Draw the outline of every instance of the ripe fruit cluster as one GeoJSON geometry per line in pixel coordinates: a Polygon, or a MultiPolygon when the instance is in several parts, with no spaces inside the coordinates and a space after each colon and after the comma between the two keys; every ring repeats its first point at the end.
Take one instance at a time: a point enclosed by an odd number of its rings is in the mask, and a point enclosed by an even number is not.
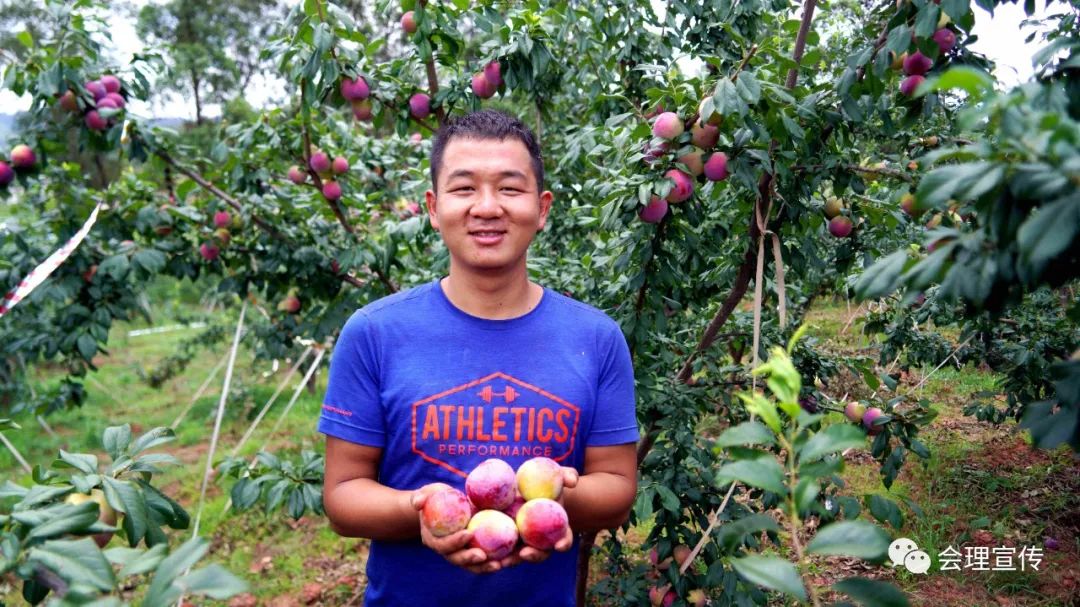
{"type": "Polygon", "coordinates": [[[96,80],[84,82],[84,91],[91,97],[90,101],[70,89],[59,96],[58,105],[65,110],[77,114],[80,110],[80,99],[84,109],[83,118],[84,124],[91,130],[101,132],[115,124],[117,114],[123,111],[126,105],[126,99],[122,93],[122,82],[115,75],[107,74],[96,80]]]}
{"type": "Polygon", "coordinates": [[[846,238],[852,233],[853,225],[851,218],[843,214],[846,209],[841,198],[834,196],[830,196],[826,201],[823,207],[824,214],[829,219],[828,226],[829,233],[838,238],[846,238]]]}
{"type": "Polygon", "coordinates": [[[852,423],[861,424],[867,431],[868,435],[877,435],[884,429],[884,425],[889,422],[889,417],[880,409],[876,407],[867,408],[857,401],[851,401],[845,407],[845,415],[852,423]],[[878,422],[879,418],[884,418],[884,421],[878,422]]]}
{"type": "MultiPolygon", "coordinates": [[[[320,177],[322,181],[321,192],[328,201],[338,201],[343,195],[341,184],[334,178],[348,172],[350,168],[348,160],[341,155],[331,159],[327,153],[316,148],[312,150],[308,163],[309,169],[320,177]]],[[[307,171],[296,164],[288,168],[287,177],[292,183],[299,185],[306,183],[309,175],[307,171]]]]}
{"type": "Polygon", "coordinates": [[[565,535],[569,527],[568,514],[558,501],[563,489],[563,471],[559,463],[549,458],[537,457],[524,462],[516,471],[505,461],[495,458],[482,461],[466,478],[464,492],[444,485],[428,496],[421,512],[422,522],[435,537],[444,537],[465,529],[472,533],[471,546],[482,549],[489,559],[497,560],[508,556],[521,543],[542,550],[551,550],[565,535]]]}
{"type": "MultiPolygon", "coordinates": [[[[671,557],[661,561],[655,547],[649,552],[648,559],[653,569],[647,575],[651,580],[659,579],[660,572],[669,568],[673,558],[676,565],[681,566],[689,557],[692,551],[688,546],[680,544],[674,547],[671,557]]],[[[669,584],[657,586],[655,585],[649,588],[649,603],[655,607],[670,607],[679,597],[669,584]]],[[[699,588],[688,592],[685,597],[685,602],[694,607],[704,607],[707,603],[707,598],[705,592],[699,588]]]]}
{"type": "MultiPolygon", "coordinates": [[[[716,146],[719,140],[719,126],[723,117],[716,111],[707,116],[703,113],[706,107],[713,107],[707,97],[699,106],[699,117],[690,128],[689,148],[684,148],[675,160],[687,169],[671,168],[664,173],[672,183],[672,187],[664,198],[653,195],[648,204],[639,211],[639,218],[646,223],[659,223],[669,210],[669,203],[679,203],[687,200],[693,196],[695,178],[704,175],[705,179],[715,182],[725,180],[728,176],[728,157],[724,152],[718,151],[711,154],[705,159],[706,152],[716,146]]],[[[676,112],[665,111],[661,104],[654,111],[646,115],[652,122],[652,140],[645,145],[645,162],[650,165],[657,163],[686,133],[684,120],[676,112]]]]}
{"type": "MultiPolygon", "coordinates": [[[[934,60],[917,50],[914,54],[903,53],[893,58],[892,65],[893,69],[902,70],[906,76],[900,86],[901,93],[905,96],[912,97],[920,86],[926,81],[925,75],[934,66],[934,60]]],[[[956,33],[947,26],[949,21],[948,16],[942,13],[942,17],[938,24],[938,28],[931,37],[933,41],[937,46],[941,56],[945,55],[955,47],[957,40],[956,33]]]]}

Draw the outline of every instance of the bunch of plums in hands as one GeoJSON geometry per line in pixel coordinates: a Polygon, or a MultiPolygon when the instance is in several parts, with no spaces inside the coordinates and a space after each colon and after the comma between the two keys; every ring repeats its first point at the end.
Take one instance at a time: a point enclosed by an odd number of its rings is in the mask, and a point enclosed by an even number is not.
{"type": "Polygon", "coordinates": [[[412,503],[419,508],[422,525],[434,540],[424,539],[427,544],[441,552],[440,540],[447,540],[463,530],[472,535],[463,549],[479,548],[486,556],[486,560],[478,562],[467,557],[455,558],[443,552],[450,561],[477,571],[493,571],[499,568],[498,564],[524,546],[535,550],[521,549],[522,560],[542,560],[550,550],[567,550],[572,541],[567,513],[559,501],[564,487],[576,482],[576,475],[550,458],[538,457],[524,462],[516,471],[505,461],[495,458],[485,460],[467,475],[464,492],[441,483],[425,486],[412,503]]]}

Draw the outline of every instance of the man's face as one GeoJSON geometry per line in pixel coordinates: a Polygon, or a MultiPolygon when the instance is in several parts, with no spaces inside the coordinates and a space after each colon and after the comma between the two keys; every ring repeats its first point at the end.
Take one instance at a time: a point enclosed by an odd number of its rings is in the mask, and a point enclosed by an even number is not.
{"type": "Polygon", "coordinates": [[[530,156],[524,144],[516,139],[488,139],[454,138],[447,144],[437,179],[438,193],[429,190],[426,195],[430,224],[441,233],[455,267],[462,270],[487,274],[495,274],[524,268],[527,249],[536,233],[544,227],[552,199],[550,191],[538,192],[530,156]]]}

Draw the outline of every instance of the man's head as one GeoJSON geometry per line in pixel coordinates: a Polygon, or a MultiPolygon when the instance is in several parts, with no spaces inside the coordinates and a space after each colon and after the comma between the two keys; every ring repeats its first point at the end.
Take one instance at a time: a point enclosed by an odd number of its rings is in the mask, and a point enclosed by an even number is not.
{"type": "Polygon", "coordinates": [[[439,172],[442,168],[446,147],[452,140],[462,138],[481,140],[497,140],[516,139],[524,145],[531,159],[532,171],[535,177],[537,193],[544,190],[544,167],[539,144],[533,132],[521,121],[502,112],[491,110],[482,110],[453,119],[440,128],[436,134],[430,158],[430,174],[434,192],[439,193],[439,172]]]}
{"type": "Polygon", "coordinates": [[[443,127],[436,137],[431,159],[433,186],[425,195],[431,226],[440,232],[451,256],[451,276],[456,272],[494,276],[510,274],[524,276],[527,250],[536,233],[544,227],[552,202],[552,193],[542,190],[543,168],[535,136],[519,121],[499,112],[485,111],[465,116],[443,127]]]}

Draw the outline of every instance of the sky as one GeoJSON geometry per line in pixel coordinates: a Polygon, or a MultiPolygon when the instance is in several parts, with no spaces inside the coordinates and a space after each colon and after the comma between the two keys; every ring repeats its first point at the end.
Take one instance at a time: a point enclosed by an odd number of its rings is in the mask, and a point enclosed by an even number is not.
{"type": "MultiPolygon", "coordinates": [[[[973,33],[979,38],[970,48],[994,60],[998,66],[994,75],[1007,88],[1027,80],[1032,74],[1031,58],[1040,47],[1038,41],[1030,45],[1023,43],[1028,31],[1020,29],[1020,23],[1025,17],[1021,4],[1004,4],[998,7],[993,18],[982,9],[976,8],[976,21],[973,33]]],[[[136,35],[133,18],[126,12],[117,11],[110,17],[109,26],[118,65],[125,65],[134,53],[141,50],[142,44],[136,35]]],[[[151,103],[134,100],[129,107],[130,111],[139,116],[181,118],[194,121],[194,104],[174,95],[168,99],[156,99],[151,103]]],[[[274,79],[256,77],[248,88],[248,101],[258,108],[271,102],[280,90],[274,79]]],[[[29,109],[30,96],[17,97],[10,90],[0,90],[0,112],[12,113],[29,109]]],[[[213,116],[220,111],[215,105],[209,105],[204,108],[204,115],[213,116]]],[[[653,2],[659,12],[663,11],[661,2],[653,2]]],[[[146,0],[133,0],[134,5],[145,4],[146,0]]],[[[1041,6],[1036,16],[1046,11],[1041,6]]]]}

